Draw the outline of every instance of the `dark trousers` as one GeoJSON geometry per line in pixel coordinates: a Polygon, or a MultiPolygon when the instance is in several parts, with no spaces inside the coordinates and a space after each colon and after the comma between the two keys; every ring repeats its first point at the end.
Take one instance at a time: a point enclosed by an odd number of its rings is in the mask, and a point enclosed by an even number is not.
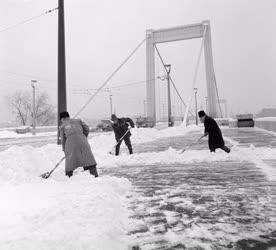
{"type": "MultiPolygon", "coordinates": [[[[95,176],[95,178],[98,177],[97,168],[96,170],[96,165],[91,165],[93,166],[89,166],[83,167],[84,171],[85,171],[89,170],[90,174],[95,176]]],[[[65,174],[67,176],[70,178],[72,175],[73,177],[73,171],[66,171],[65,174]]]]}
{"type": "MultiPolygon", "coordinates": [[[[219,148],[221,149],[227,153],[230,153],[231,149],[226,146],[221,147],[219,148]]],[[[210,148],[210,152],[215,152],[216,149],[214,148],[210,148]]]]}
{"type": "Polygon", "coordinates": [[[125,136],[116,146],[115,155],[119,155],[120,147],[120,146],[122,142],[123,140],[128,148],[130,154],[134,153],[133,152],[131,143],[130,138],[130,136],[125,136]]]}

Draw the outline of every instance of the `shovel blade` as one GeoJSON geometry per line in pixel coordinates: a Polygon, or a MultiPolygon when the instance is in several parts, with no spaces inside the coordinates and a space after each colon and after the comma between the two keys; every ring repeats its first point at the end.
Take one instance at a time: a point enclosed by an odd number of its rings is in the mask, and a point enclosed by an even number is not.
{"type": "Polygon", "coordinates": [[[51,173],[47,172],[40,175],[40,176],[45,179],[49,178],[50,174],[51,173]]]}

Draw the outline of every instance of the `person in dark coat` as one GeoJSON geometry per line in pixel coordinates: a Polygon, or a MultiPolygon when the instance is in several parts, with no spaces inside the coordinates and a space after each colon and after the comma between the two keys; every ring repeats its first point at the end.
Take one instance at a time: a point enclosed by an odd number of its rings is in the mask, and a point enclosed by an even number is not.
{"type": "Polygon", "coordinates": [[[221,131],[219,127],[214,119],[206,115],[206,114],[203,110],[198,112],[199,117],[201,122],[204,123],[205,130],[204,134],[200,139],[208,135],[208,140],[209,148],[211,152],[215,152],[216,149],[219,148],[223,150],[228,153],[230,153],[230,148],[229,148],[226,146],[225,145],[223,137],[221,131]]]}
{"type": "Polygon", "coordinates": [[[65,154],[65,175],[70,178],[73,174],[74,170],[79,167],[83,167],[85,170],[89,170],[90,174],[98,177],[96,166],[97,164],[94,157],[87,139],[89,132],[89,128],[82,120],[78,119],[71,119],[68,112],[61,112],[60,115],[61,124],[60,128],[60,132],[62,148],[65,154]]]}
{"type": "Polygon", "coordinates": [[[112,123],[112,127],[114,131],[115,135],[115,140],[116,138],[117,143],[115,151],[115,155],[119,155],[120,147],[122,141],[124,141],[126,145],[128,148],[130,154],[134,153],[133,152],[131,143],[130,138],[131,134],[129,130],[129,126],[132,126],[130,127],[134,128],[134,122],[129,118],[116,118],[118,117],[114,114],[112,114],[111,119],[112,123]]]}

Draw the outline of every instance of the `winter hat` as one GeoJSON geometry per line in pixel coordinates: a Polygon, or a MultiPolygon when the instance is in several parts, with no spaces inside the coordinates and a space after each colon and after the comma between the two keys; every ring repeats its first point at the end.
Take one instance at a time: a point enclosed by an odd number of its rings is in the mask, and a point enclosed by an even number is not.
{"type": "Polygon", "coordinates": [[[117,120],[117,116],[114,114],[112,114],[111,119],[113,121],[117,120]]]}
{"type": "Polygon", "coordinates": [[[66,118],[70,117],[69,113],[66,111],[62,112],[60,114],[60,119],[65,118],[66,118]]]}
{"type": "Polygon", "coordinates": [[[200,118],[206,115],[206,113],[202,110],[198,112],[198,114],[200,118]]]}

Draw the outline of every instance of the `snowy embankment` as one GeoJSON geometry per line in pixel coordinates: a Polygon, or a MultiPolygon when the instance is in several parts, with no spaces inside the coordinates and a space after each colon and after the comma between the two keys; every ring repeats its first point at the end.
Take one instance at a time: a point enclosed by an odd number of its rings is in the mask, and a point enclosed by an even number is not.
{"type": "MultiPolygon", "coordinates": [[[[2,203],[0,210],[0,249],[21,249],[25,250],[40,249],[74,249],[123,250],[133,243],[133,239],[127,233],[134,223],[129,217],[128,202],[128,197],[131,193],[132,189],[131,183],[125,178],[106,176],[95,179],[80,169],[76,173],[70,180],[64,176],[64,163],[55,171],[51,178],[45,180],[37,176],[53,168],[56,163],[63,155],[61,147],[54,144],[49,144],[39,148],[34,148],[30,146],[14,146],[0,152],[0,196],[2,203]]],[[[115,142],[114,133],[103,133],[92,137],[89,141],[98,164],[99,169],[109,167],[114,168],[121,165],[158,164],[205,162],[220,161],[252,161],[274,178],[274,172],[264,166],[260,158],[269,159],[276,159],[275,149],[261,148],[241,148],[233,142],[232,153],[228,155],[219,151],[214,155],[209,153],[208,149],[200,150],[188,150],[181,154],[178,150],[171,148],[160,153],[152,152],[129,155],[125,153],[118,157],[108,154],[115,142]]],[[[132,142],[136,144],[148,142],[161,138],[175,136],[182,136],[194,130],[204,130],[193,126],[187,128],[179,126],[162,130],[150,129],[132,129],[132,142]]]]}
{"type": "Polygon", "coordinates": [[[255,123],[255,126],[260,128],[263,129],[270,131],[276,132],[276,117],[266,117],[262,118],[258,118],[254,119],[255,123]]]}

